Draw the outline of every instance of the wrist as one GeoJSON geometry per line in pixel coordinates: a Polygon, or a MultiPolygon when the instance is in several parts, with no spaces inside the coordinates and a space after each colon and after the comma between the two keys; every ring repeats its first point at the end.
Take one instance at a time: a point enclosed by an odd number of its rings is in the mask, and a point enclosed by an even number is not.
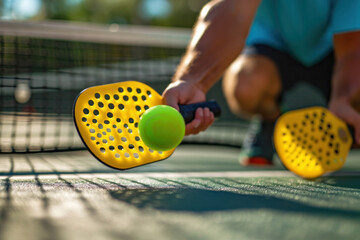
{"type": "Polygon", "coordinates": [[[197,78],[184,75],[183,77],[178,79],[174,78],[173,77],[172,84],[177,85],[185,84],[187,85],[191,85],[190,89],[191,88],[194,88],[200,90],[205,94],[206,94],[209,89],[210,88],[206,88],[200,79],[197,78]]]}

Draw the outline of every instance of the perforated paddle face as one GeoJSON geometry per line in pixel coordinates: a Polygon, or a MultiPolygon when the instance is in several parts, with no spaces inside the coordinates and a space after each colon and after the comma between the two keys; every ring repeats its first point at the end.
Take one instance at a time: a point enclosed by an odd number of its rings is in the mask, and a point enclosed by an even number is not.
{"type": "Polygon", "coordinates": [[[305,178],[315,178],[320,176],[327,172],[335,171],[341,168],[345,162],[347,155],[352,144],[352,138],[345,123],[326,109],[321,107],[313,107],[289,112],[281,116],[277,121],[274,132],[274,143],[279,157],[285,166],[296,174],[305,178]]]}
{"type": "Polygon", "coordinates": [[[163,152],[154,151],[148,148],[142,141],[140,137],[138,127],[140,116],[143,113],[150,107],[162,104],[162,97],[154,90],[145,84],[138,82],[130,81],[112,84],[97,86],[86,89],[79,95],[75,103],[74,110],[74,118],[77,129],[83,141],[89,150],[98,160],[111,167],[118,169],[126,169],[165,159],[173,153],[174,149],[163,152]]]}

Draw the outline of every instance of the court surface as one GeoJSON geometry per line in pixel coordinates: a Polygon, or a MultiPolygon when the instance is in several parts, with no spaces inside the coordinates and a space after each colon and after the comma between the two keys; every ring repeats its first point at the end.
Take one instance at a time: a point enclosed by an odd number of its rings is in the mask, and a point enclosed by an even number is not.
{"type": "Polygon", "coordinates": [[[310,181],[299,178],[286,171],[277,160],[275,167],[259,168],[246,168],[239,165],[237,159],[240,149],[217,146],[185,145],[179,147],[173,156],[166,160],[126,171],[116,171],[101,164],[85,151],[29,154],[0,154],[0,239],[133,239],[337,239],[360,239],[360,151],[352,151],[344,168],[335,174],[310,181]]]}

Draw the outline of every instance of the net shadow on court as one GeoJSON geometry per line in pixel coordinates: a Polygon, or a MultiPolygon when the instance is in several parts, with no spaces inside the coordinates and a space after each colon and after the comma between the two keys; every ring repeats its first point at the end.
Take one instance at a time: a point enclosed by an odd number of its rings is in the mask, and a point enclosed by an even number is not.
{"type": "Polygon", "coordinates": [[[324,177],[313,181],[304,180],[293,175],[279,166],[269,169],[242,168],[237,162],[238,150],[226,147],[203,147],[186,145],[181,147],[168,160],[129,171],[116,171],[101,164],[85,151],[50,153],[22,154],[4,154],[1,159],[0,176],[1,199],[0,204],[0,235],[5,239],[9,237],[16,238],[32,229],[29,239],[49,238],[54,239],[76,238],[84,239],[107,236],[111,239],[124,238],[142,239],[149,234],[159,239],[181,239],[184,234],[189,238],[198,238],[217,239],[225,235],[235,239],[239,234],[256,239],[277,239],[280,233],[287,235],[297,235],[299,239],[317,238],[325,232],[329,233],[328,239],[349,238],[356,236],[360,217],[358,175],[357,152],[352,153],[348,165],[353,171],[347,170],[335,176],[324,177]],[[264,228],[260,231],[250,226],[261,226],[268,223],[270,228],[264,228]],[[28,227],[13,230],[20,222],[28,227]],[[328,228],[335,224],[342,229],[346,229],[345,233],[335,228],[328,228]],[[138,228],[136,222],[150,227],[138,228]],[[223,164],[223,168],[219,170],[217,163],[223,164]],[[299,228],[307,231],[299,233],[299,228]]]}
{"type": "MultiPolygon", "coordinates": [[[[354,218],[360,218],[360,211],[351,211],[322,207],[317,207],[290,200],[287,200],[275,197],[270,197],[258,195],[248,195],[224,191],[187,188],[189,189],[181,188],[179,189],[138,189],[113,191],[109,194],[115,199],[128,203],[141,209],[146,208],[169,211],[183,211],[199,213],[207,212],[243,210],[266,209],[284,212],[309,213],[334,217],[339,216],[354,218]]],[[[207,179],[202,180],[207,182],[207,179]]]]}

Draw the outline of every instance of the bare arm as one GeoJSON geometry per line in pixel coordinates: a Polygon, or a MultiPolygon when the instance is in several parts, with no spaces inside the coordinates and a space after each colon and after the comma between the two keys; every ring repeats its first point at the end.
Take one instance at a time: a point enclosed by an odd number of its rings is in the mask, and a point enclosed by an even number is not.
{"type": "MultiPolygon", "coordinates": [[[[233,60],[239,55],[245,43],[245,41],[260,0],[213,0],[203,7],[194,29],[193,35],[186,52],[173,78],[173,83],[169,85],[163,94],[166,103],[178,109],[178,104],[187,104],[196,102],[205,101],[205,94],[220,77],[233,60]]],[[[198,109],[195,116],[195,120],[188,124],[186,128],[186,133],[189,134],[197,133],[206,129],[213,122],[214,118],[207,108],[203,109],[198,109]]]]}
{"type": "Polygon", "coordinates": [[[253,1],[243,0],[219,0],[211,2],[204,7],[200,14],[198,21],[195,26],[192,39],[189,45],[186,53],[174,77],[174,81],[178,80],[191,81],[197,84],[200,88],[206,92],[220,77],[233,60],[239,55],[244,45],[250,27],[260,1],[258,0],[253,1]]]}
{"type": "Polygon", "coordinates": [[[330,110],[349,124],[355,128],[355,136],[357,144],[360,144],[360,31],[352,32],[334,35],[334,46],[336,58],[336,62],[332,85],[332,93],[329,105],[330,110]]]}

